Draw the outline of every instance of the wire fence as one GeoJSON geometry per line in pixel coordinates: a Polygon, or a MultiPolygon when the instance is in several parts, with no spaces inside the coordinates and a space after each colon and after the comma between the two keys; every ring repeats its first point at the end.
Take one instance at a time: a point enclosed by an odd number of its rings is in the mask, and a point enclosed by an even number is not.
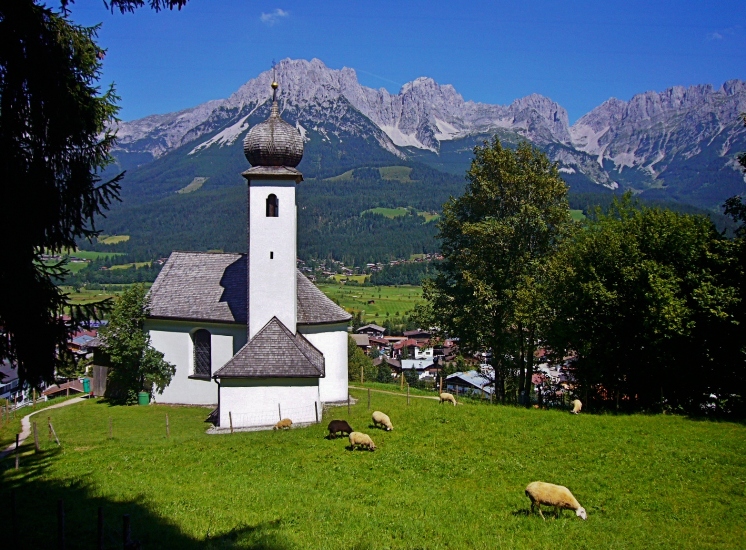
{"type": "Polygon", "coordinates": [[[285,419],[290,419],[294,424],[316,422],[321,421],[322,411],[321,403],[315,402],[310,404],[297,406],[286,406],[279,402],[276,408],[266,408],[244,412],[240,412],[229,410],[229,420],[233,428],[253,427],[264,426],[273,426],[279,421],[285,419]]]}

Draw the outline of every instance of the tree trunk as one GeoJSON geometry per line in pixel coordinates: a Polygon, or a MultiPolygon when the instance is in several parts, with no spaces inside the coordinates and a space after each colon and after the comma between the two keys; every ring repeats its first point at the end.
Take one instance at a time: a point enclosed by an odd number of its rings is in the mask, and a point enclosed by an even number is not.
{"type": "Polygon", "coordinates": [[[525,388],[526,404],[527,408],[531,406],[532,375],[533,373],[533,362],[535,345],[534,338],[534,326],[529,331],[528,339],[526,342],[525,359],[526,365],[525,388]]]}
{"type": "Polygon", "coordinates": [[[521,323],[518,323],[518,332],[520,345],[519,348],[519,377],[517,390],[518,396],[518,403],[521,404],[525,403],[525,399],[521,397],[524,391],[525,383],[525,350],[523,334],[523,327],[521,323]]]}

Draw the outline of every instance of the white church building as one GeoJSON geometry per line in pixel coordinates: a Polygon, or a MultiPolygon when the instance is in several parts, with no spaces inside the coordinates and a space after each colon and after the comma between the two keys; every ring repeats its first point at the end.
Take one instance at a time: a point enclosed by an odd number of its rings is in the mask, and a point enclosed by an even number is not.
{"type": "Polygon", "coordinates": [[[303,141],[297,129],[281,119],[276,97],[277,85],[275,81],[270,118],[252,128],[244,140],[244,152],[252,167],[242,174],[248,183],[248,254],[173,252],[150,290],[150,313],[146,325],[153,346],[164,354],[166,360],[177,366],[173,380],[157,398],[160,403],[218,405],[218,426],[251,427],[272,426],[282,417],[297,423],[312,422],[321,417],[323,403],[345,401],[348,395],[347,326],[351,315],[330,300],[296,269],[297,229],[296,185],[304,180],[296,168],[303,156],[303,141]]]}

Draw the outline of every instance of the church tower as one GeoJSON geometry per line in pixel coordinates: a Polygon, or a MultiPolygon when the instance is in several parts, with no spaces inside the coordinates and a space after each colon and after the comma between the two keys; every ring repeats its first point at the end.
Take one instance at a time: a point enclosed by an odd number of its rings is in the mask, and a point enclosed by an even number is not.
{"type": "Polygon", "coordinates": [[[244,141],[244,152],[252,167],[242,174],[248,182],[248,262],[247,293],[248,303],[247,336],[250,341],[275,315],[293,334],[297,332],[297,291],[296,268],[297,240],[297,215],[295,186],[303,180],[302,175],[296,168],[303,156],[303,141],[298,130],[280,118],[277,97],[277,82],[272,81],[273,97],[269,119],[252,127],[244,141]]]}

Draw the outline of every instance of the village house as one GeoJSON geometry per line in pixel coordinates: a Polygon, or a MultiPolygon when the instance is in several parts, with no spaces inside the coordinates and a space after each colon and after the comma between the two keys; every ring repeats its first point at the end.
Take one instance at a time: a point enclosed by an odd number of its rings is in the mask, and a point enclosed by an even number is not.
{"type": "Polygon", "coordinates": [[[371,337],[383,338],[386,328],[382,327],[375,324],[370,324],[363,326],[359,327],[355,332],[359,334],[366,334],[371,337]]]}
{"type": "Polygon", "coordinates": [[[489,377],[475,370],[455,373],[446,377],[445,387],[450,393],[468,394],[480,397],[488,397],[494,392],[493,380],[489,377]]]}

